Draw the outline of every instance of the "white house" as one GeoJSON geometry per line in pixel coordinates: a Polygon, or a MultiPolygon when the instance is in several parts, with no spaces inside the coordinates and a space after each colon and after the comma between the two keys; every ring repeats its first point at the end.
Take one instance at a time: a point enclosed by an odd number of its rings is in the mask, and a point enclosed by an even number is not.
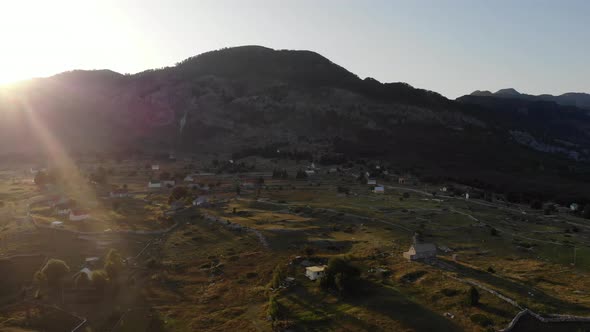
{"type": "Polygon", "coordinates": [[[406,183],[406,179],[403,177],[399,177],[398,180],[398,184],[404,184],[406,183]]]}
{"type": "Polygon", "coordinates": [[[368,185],[375,185],[377,184],[377,180],[375,179],[368,179],[367,182],[368,185]]]}
{"type": "Polygon", "coordinates": [[[310,169],[311,170],[306,170],[305,173],[309,176],[314,175],[315,173],[315,171],[310,169]]]}
{"type": "Polygon", "coordinates": [[[207,205],[208,201],[208,197],[206,196],[199,196],[194,200],[193,201],[193,206],[203,206],[207,205]]]}
{"type": "Polygon", "coordinates": [[[413,242],[411,246],[408,251],[403,253],[403,257],[411,261],[428,259],[436,257],[437,251],[436,246],[431,243],[423,243],[419,240],[417,235],[414,235],[413,242]]]}
{"type": "Polygon", "coordinates": [[[192,182],[194,181],[194,177],[191,175],[187,175],[184,179],[185,182],[192,182]]]}
{"type": "Polygon", "coordinates": [[[175,180],[165,180],[161,182],[164,187],[170,187],[168,186],[172,187],[175,186],[175,180]]]}
{"type": "Polygon", "coordinates": [[[336,173],[337,171],[337,169],[335,168],[331,168],[329,171],[329,173],[336,173]]]}
{"type": "Polygon", "coordinates": [[[81,210],[73,210],[70,212],[69,219],[72,221],[82,221],[87,219],[91,216],[90,215],[87,211],[81,210]]]}
{"type": "Polygon", "coordinates": [[[157,164],[153,164],[152,166],[151,164],[151,169],[155,171],[159,170],[160,168],[161,167],[157,164]]]}
{"type": "Polygon", "coordinates": [[[382,186],[376,186],[373,191],[375,193],[379,194],[383,194],[384,192],[384,187],[382,186]]]}
{"type": "Polygon", "coordinates": [[[148,188],[161,188],[162,186],[161,182],[156,180],[150,180],[148,183],[148,188]]]}
{"type": "Polygon", "coordinates": [[[579,209],[579,205],[577,203],[574,203],[570,204],[570,210],[573,211],[577,211],[579,209]]]}
{"type": "Polygon", "coordinates": [[[52,223],[50,224],[52,228],[62,228],[64,227],[63,222],[59,221],[52,221],[54,222],[50,222],[52,223]]]}
{"type": "Polygon", "coordinates": [[[90,282],[92,279],[92,277],[93,271],[86,267],[82,269],[77,273],[80,274],[85,274],[90,282]]]}
{"type": "Polygon", "coordinates": [[[325,274],[326,265],[322,266],[312,266],[306,267],[306,271],[305,274],[310,280],[314,281],[318,279],[321,279],[325,274]]]}

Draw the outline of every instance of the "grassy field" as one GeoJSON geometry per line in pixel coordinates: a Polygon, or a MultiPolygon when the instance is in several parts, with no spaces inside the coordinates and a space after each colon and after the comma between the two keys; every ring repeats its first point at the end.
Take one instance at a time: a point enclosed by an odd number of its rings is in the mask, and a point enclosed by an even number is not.
{"type": "MultiPolygon", "coordinates": [[[[110,247],[131,258],[125,274],[132,286],[125,286],[115,295],[97,302],[81,303],[80,295],[71,295],[62,307],[85,315],[96,330],[131,331],[272,331],[274,326],[267,315],[268,298],[275,295],[280,307],[280,318],[274,325],[298,331],[484,331],[501,329],[525,306],[537,312],[584,315],[590,312],[589,274],[590,270],[590,222],[569,215],[545,216],[525,208],[516,209],[471,200],[434,197],[411,191],[425,189],[409,186],[404,189],[386,188],[386,194],[373,194],[368,186],[359,184],[348,176],[322,175],[308,181],[266,179],[260,189],[243,188],[237,197],[233,188],[241,181],[238,175],[207,175],[206,183],[222,184],[208,194],[212,204],[205,208],[191,207],[164,219],[170,189],[146,190],[145,183],[156,175],[141,162],[103,163],[104,168],[114,169],[109,176],[109,185],[94,187],[92,198],[83,202],[91,211],[92,219],[81,223],[66,222],[66,229],[109,233],[85,238],[55,230],[37,229],[25,220],[26,206],[19,202],[41,195],[36,187],[10,174],[21,174],[5,170],[0,173],[0,195],[6,203],[0,209],[5,217],[0,223],[0,258],[27,253],[37,253],[66,261],[73,273],[82,267],[87,256],[103,257],[110,247]],[[361,279],[352,295],[340,296],[323,290],[305,277],[301,259],[323,264],[333,257],[347,257],[361,270],[361,279]],[[437,263],[408,262],[402,256],[416,231],[422,233],[425,241],[435,243],[440,249],[437,263]],[[270,290],[269,285],[276,266],[281,266],[295,282],[282,290],[270,290]],[[118,234],[120,230],[154,230],[166,228],[174,222],[179,226],[169,233],[147,236],[118,234]],[[129,186],[133,197],[118,199],[107,198],[110,185],[129,186]],[[472,284],[477,284],[481,297],[479,306],[470,306],[465,302],[472,284]],[[485,290],[496,291],[516,301],[520,307],[514,306],[485,290]],[[340,194],[337,187],[347,187],[349,195],[340,194]]],[[[56,218],[52,209],[42,204],[32,205],[31,214],[40,223],[48,224],[56,218]]],[[[162,164],[167,172],[183,171],[184,164],[162,164]]],[[[10,313],[0,313],[0,323],[9,326],[10,313]]],[[[23,280],[31,280],[32,266],[23,280]]],[[[3,297],[8,302],[14,293],[3,297]]]]}

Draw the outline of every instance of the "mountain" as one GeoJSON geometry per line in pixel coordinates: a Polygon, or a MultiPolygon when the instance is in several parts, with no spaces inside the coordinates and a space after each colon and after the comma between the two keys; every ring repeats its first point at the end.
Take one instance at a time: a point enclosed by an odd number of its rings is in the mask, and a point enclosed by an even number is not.
{"type": "Polygon", "coordinates": [[[4,155],[26,154],[37,156],[61,149],[73,156],[101,153],[118,154],[141,150],[145,155],[171,151],[195,155],[212,154],[220,157],[259,155],[274,157],[277,150],[294,152],[325,162],[367,160],[388,165],[400,173],[408,172],[432,181],[454,180],[501,192],[523,192],[530,196],[568,200],[589,197],[588,176],[588,117],[572,108],[573,118],[564,122],[548,114],[545,130],[539,121],[532,130],[525,120],[491,112],[488,106],[468,100],[450,100],[434,92],[415,88],[405,83],[383,83],[371,78],[362,79],[317,53],[306,51],[278,50],[257,46],[243,46],[204,53],[180,62],[176,66],[150,70],[132,75],[122,75],[108,70],[67,72],[51,77],[22,82],[0,92],[0,152],[4,155]],[[545,138],[573,144],[563,151],[536,148],[527,135],[543,144],[545,138]]]}
{"type": "Polygon", "coordinates": [[[489,96],[507,98],[513,98],[540,101],[552,101],[560,105],[569,106],[573,106],[590,111],[590,94],[584,93],[567,93],[556,96],[548,94],[539,95],[535,96],[536,95],[523,94],[512,88],[508,88],[506,89],[501,89],[494,93],[487,91],[476,90],[469,95],[474,96],[489,96]]]}

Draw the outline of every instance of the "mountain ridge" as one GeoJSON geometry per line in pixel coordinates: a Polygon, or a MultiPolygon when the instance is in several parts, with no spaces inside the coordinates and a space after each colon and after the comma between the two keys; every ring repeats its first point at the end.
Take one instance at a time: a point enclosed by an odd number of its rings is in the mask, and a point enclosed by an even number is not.
{"type": "MultiPolygon", "coordinates": [[[[572,116],[539,129],[539,123],[529,124],[526,117],[513,117],[520,113],[490,112],[488,106],[461,99],[450,100],[435,92],[416,88],[404,83],[382,83],[371,78],[363,79],[315,52],[305,51],[273,50],[265,47],[248,46],[207,52],[184,60],[174,66],[144,71],[133,75],[122,75],[108,70],[68,72],[14,87],[8,94],[0,95],[0,142],[3,152],[38,151],[45,148],[46,141],[31,124],[30,118],[43,125],[54,141],[73,155],[141,150],[145,153],[175,152],[192,154],[235,155],[262,154],[273,157],[268,151],[303,151],[313,159],[353,160],[360,159],[382,160],[401,170],[432,179],[454,178],[484,186],[495,186],[504,191],[526,191],[556,193],[558,185],[575,187],[584,182],[590,143],[585,128],[590,122],[572,110],[572,116]]],[[[546,109],[548,119],[553,119],[554,109],[546,109]]],[[[586,196],[587,186],[578,191],[586,196]]]]}
{"type": "Polygon", "coordinates": [[[529,100],[550,101],[556,102],[557,104],[577,107],[583,109],[590,110],[590,94],[581,92],[569,92],[558,95],[545,94],[537,95],[526,94],[518,92],[515,88],[506,88],[498,90],[494,93],[488,90],[476,90],[468,95],[473,96],[486,96],[493,97],[525,99],[529,100]]]}

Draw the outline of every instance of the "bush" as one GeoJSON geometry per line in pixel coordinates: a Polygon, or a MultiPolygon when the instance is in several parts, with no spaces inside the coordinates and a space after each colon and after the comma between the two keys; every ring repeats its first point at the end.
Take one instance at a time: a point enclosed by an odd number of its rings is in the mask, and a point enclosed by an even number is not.
{"type": "Polygon", "coordinates": [[[410,193],[408,192],[404,192],[403,194],[403,198],[406,199],[410,198],[410,193]]]}
{"type": "Polygon", "coordinates": [[[475,287],[472,286],[469,291],[467,301],[470,306],[477,306],[479,303],[480,295],[478,291],[475,287]]]}
{"type": "Polygon", "coordinates": [[[495,273],[496,272],[494,268],[490,266],[491,267],[488,267],[487,271],[490,273],[495,273]]]}

